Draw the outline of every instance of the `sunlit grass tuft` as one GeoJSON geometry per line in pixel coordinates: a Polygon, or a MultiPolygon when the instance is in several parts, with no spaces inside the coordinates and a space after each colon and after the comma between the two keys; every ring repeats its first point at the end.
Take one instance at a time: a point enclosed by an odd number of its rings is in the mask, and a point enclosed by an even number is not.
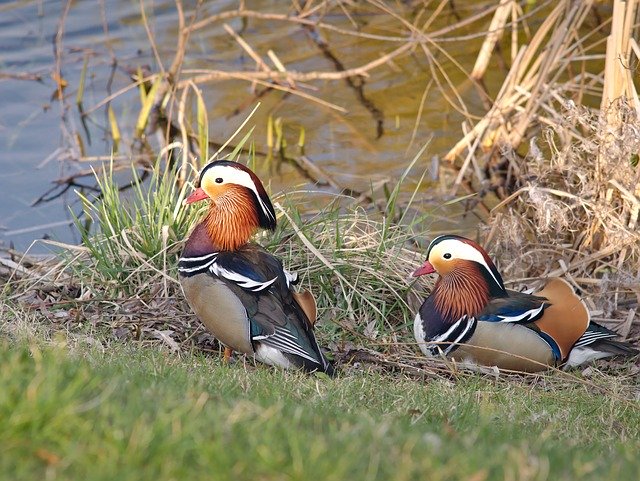
{"type": "Polygon", "coordinates": [[[83,205],[84,217],[76,220],[76,225],[89,255],[70,264],[71,269],[81,278],[92,284],[108,287],[113,290],[122,290],[130,294],[136,292],[139,287],[149,284],[149,276],[157,277],[158,272],[170,276],[175,274],[176,261],[180,244],[188,233],[197,215],[196,209],[188,209],[182,204],[188,189],[187,183],[180,186],[173,168],[156,166],[145,184],[136,170],[132,168],[132,188],[126,192],[121,191],[110,167],[96,173],[96,179],[101,195],[91,199],[79,193],[83,205]]]}

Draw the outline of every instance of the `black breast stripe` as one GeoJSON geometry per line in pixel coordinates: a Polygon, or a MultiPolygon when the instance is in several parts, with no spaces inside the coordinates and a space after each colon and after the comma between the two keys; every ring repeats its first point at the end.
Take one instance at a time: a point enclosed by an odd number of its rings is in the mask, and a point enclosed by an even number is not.
{"type": "MultiPolygon", "coordinates": [[[[221,278],[234,283],[244,289],[253,292],[259,292],[268,288],[277,280],[277,276],[271,279],[265,280],[260,280],[249,277],[233,270],[230,265],[226,268],[219,265],[219,252],[214,252],[206,255],[195,257],[183,257],[179,259],[178,270],[181,275],[188,277],[207,272],[214,277],[221,278]]],[[[296,281],[297,275],[292,275],[284,271],[288,287],[292,280],[296,281]]]]}
{"type": "Polygon", "coordinates": [[[187,277],[205,272],[216,262],[219,252],[214,252],[206,255],[194,257],[181,257],[178,264],[178,269],[179,273],[187,277]]]}
{"type": "Polygon", "coordinates": [[[473,334],[477,325],[476,318],[464,315],[445,332],[431,339],[427,344],[427,349],[429,349],[432,355],[437,356],[441,351],[444,356],[448,355],[457,348],[459,344],[463,343],[470,338],[473,334]]]}

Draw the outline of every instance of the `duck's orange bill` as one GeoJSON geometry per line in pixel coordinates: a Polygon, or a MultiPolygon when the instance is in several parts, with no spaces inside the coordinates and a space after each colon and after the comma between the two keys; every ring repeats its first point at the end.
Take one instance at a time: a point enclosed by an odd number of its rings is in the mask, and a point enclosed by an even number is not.
{"type": "Polygon", "coordinates": [[[189,195],[185,200],[185,203],[188,204],[194,203],[205,199],[210,198],[209,197],[202,188],[197,188],[194,192],[189,195]]]}
{"type": "Polygon", "coordinates": [[[436,272],[435,269],[432,264],[428,261],[426,261],[422,266],[412,273],[413,278],[414,277],[418,277],[424,275],[431,274],[435,272],[436,272]]]}

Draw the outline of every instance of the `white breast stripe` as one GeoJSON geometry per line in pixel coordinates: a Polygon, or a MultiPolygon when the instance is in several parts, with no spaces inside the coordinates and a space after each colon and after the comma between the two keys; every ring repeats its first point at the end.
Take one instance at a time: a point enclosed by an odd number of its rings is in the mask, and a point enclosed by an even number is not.
{"type": "Polygon", "coordinates": [[[446,357],[452,350],[456,348],[457,346],[468,333],[470,329],[474,326],[476,322],[475,318],[464,315],[444,333],[432,339],[431,342],[435,344],[429,348],[435,356],[438,350],[442,350],[442,352],[446,357]],[[466,323],[466,326],[461,333],[455,340],[450,340],[449,337],[455,330],[459,328],[462,323],[466,323]],[[448,345],[444,346],[434,343],[448,343],[448,345]]]}
{"type": "Polygon", "coordinates": [[[277,276],[270,280],[263,282],[259,282],[235,272],[223,268],[214,262],[210,268],[212,273],[217,276],[222,277],[235,283],[239,286],[245,289],[250,290],[253,292],[258,292],[268,288],[277,280],[277,276]]]}
{"type": "Polygon", "coordinates": [[[462,333],[450,344],[447,347],[444,352],[445,355],[448,355],[450,351],[457,347],[458,343],[463,340],[469,331],[475,324],[475,318],[469,318],[465,315],[459,322],[466,321],[466,326],[462,333]]]}
{"type": "Polygon", "coordinates": [[[455,323],[444,333],[432,339],[431,340],[431,341],[436,342],[440,342],[446,340],[458,327],[461,322],[465,319],[466,319],[466,316],[463,316],[462,318],[455,323]]]}
{"type": "Polygon", "coordinates": [[[182,257],[181,256],[180,261],[188,262],[192,262],[203,261],[216,256],[220,253],[214,252],[212,253],[197,257],[182,257]]]}
{"type": "Polygon", "coordinates": [[[188,273],[200,270],[205,270],[209,268],[215,263],[216,259],[217,258],[215,258],[210,261],[204,264],[199,264],[193,267],[180,267],[179,265],[178,271],[181,272],[188,273]]]}
{"type": "Polygon", "coordinates": [[[521,314],[516,316],[498,316],[501,320],[498,322],[519,322],[527,320],[532,320],[536,318],[542,311],[544,307],[544,302],[540,307],[536,309],[532,309],[521,314]]]}

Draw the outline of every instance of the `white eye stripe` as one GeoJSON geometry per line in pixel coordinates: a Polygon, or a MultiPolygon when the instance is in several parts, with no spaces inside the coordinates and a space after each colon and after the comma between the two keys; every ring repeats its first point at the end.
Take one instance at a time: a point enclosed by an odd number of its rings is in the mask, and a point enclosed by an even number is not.
{"type": "Polygon", "coordinates": [[[265,215],[270,219],[275,220],[275,218],[273,214],[262,199],[257,190],[255,183],[249,173],[243,170],[230,166],[224,165],[222,166],[216,166],[207,170],[204,175],[208,179],[214,179],[214,183],[217,178],[222,178],[223,183],[230,183],[239,185],[250,189],[255,195],[265,215]]]}
{"type": "Polygon", "coordinates": [[[213,179],[213,181],[218,178],[222,179],[224,183],[234,183],[248,188],[254,191],[256,191],[255,185],[250,175],[245,171],[229,166],[216,166],[207,170],[204,175],[208,178],[213,179]]]}
{"type": "Polygon", "coordinates": [[[498,285],[502,287],[502,283],[496,277],[491,268],[490,268],[481,252],[469,244],[460,241],[456,239],[446,239],[436,245],[432,251],[432,254],[440,255],[438,253],[451,253],[454,258],[472,261],[480,264],[485,267],[488,272],[498,285]]]}

